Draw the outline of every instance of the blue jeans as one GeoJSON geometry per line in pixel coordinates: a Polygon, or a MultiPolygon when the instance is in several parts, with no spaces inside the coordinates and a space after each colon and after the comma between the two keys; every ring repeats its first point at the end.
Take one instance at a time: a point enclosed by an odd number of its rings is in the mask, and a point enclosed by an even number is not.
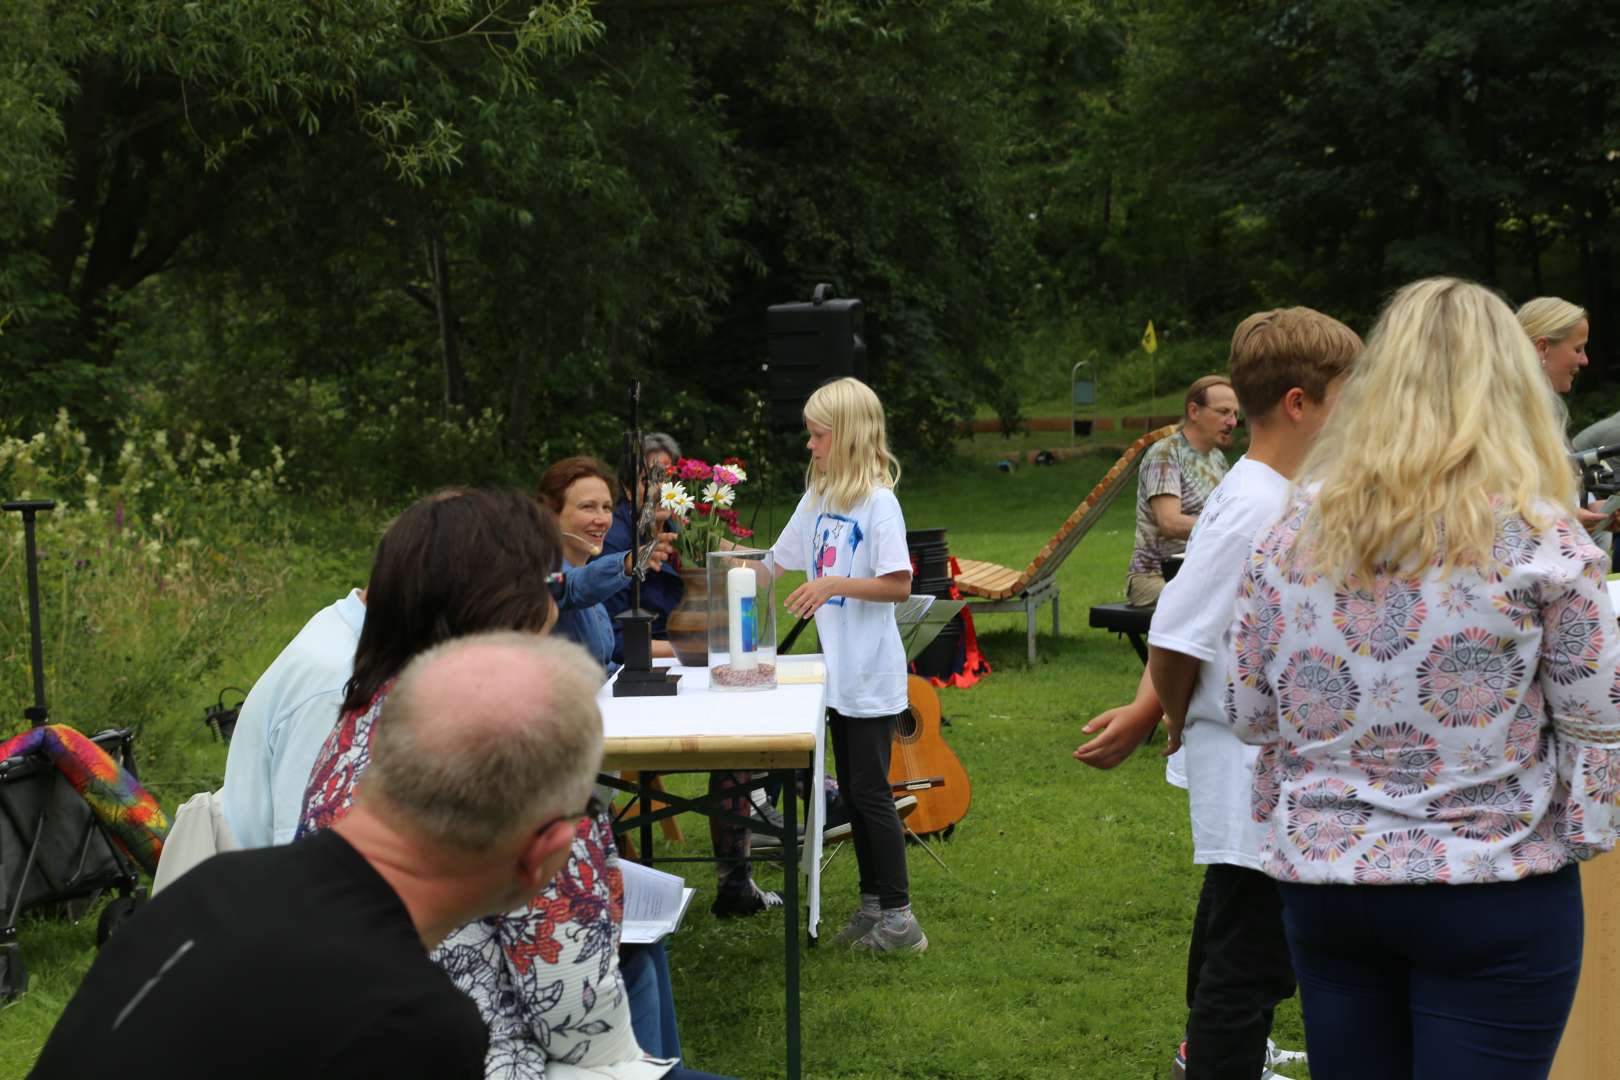
{"type": "MultiPolygon", "coordinates": [[[[641,1048],[652,1056],[664,1058],[681,1058],[681,1053],[667,957],[662,941],[649,945],[621,945],[619,960],[631,1013],[632,1029],[641,1048]]],[[[730,1080],[711,1074],[678,1066],[664,1075],[663,1080],[730,1080]]]]}
{"type": "Polygon", "coordinates": [[[1313,1080],[1467,1077],[1471,1080],[1531,1080],[1548,1074],[1573,1001],[1581,964],[1583,917],[1578,871],[1573,864],[1557,872],[1504,883],[1400,886],[1279,884],[1284,906],[1284,923],[1299,985],[1313,1080]]]}
{"type": "Polygon", "coordinates": [[[663,1058],[680,1058],[681,1054],[667,955],[662,941],[649,945],[621,945],[619,959],[629,1005],[633,1031],[641,1048],[653,1056],[663,1058]]]}

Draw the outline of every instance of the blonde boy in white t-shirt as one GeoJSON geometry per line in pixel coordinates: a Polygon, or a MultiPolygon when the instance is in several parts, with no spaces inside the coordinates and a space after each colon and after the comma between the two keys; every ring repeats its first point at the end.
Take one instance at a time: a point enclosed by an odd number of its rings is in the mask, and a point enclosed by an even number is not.
{"type": "Polygon", "coordinates": [[[1274,883],[1259,871],[1260,834],[1248,809],[1256,749],[1243,744],[1226,724],[1223,697],[1233,598],[1256,538],[1283,509],[1290,481],[1332,407],[1340,380],[1362,348],[1360,339],[1344,325],[1309,308],[1293,308],[1257,313],[1242,321],[1233,336],[1228,370],[1252,432],[1249,449],[1212,493],[1190,538],[1185,564],[1158,600],[1149,635],[1149,663],[1134,703],[1098,716],[1083,730],[1100,734],[1074,751],[1078,761],[1110,769],[1143,740],[1163,712],[1171,732],[1167,754],[1177,750],[1186,732],[1184,763],[1194,841],[1194,861],[1207,867],[1189,947],[1187,1039],[1176,1059],[1188,1078],[1263,1075],[1274,1005],[1293,994],[1294,982],[1274,883]]]}

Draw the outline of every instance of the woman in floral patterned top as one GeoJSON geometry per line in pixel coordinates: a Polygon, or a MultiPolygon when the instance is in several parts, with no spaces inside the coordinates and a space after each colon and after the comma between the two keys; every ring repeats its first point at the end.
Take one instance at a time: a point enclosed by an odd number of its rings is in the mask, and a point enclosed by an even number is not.
{"type": "Polygon", "coordinates": [[[1606,560],[1574,517],[1574,488],[1554,398],[1511,311],[1491,292],[1455,279],[1430,279],[1401,289],[1379,321],[1281,521],[1261,539],[1242,584],[1234,616],[1234,663],[1227,686],[1228,715],[1240,735],[1263,746],[1254,777],[1253,810],[1269,828],[1265,870],[1281,882],[1289,940],[1301,988],[1313,1076],[1545,1076],[1574,995],[1581,950],[1581,903],[1575,862],[1613,847],[1620,796],[1620,635],[1604,582],[1606,560]]]}
{"type": "MultiPolygon", "coordinates": [[[[560,564],[562,544],[555,517],[523,492],[459,490],[428,497],[406,510],[390,527],[376,550],[369,583],[367,615],[339,720],[318,755],[304,798],[298,837],[329,827],[347,812],[370,757],[371,734],[397,673],[412,656],[443,640],[494,629],[547,632],[557,618],[546,575],[560,564]]],[[[484,1075],[491,1080],[551,1080],[588,1076],[613,1080],[705,1077],[643,1052],[633,1032],[629,1003],[618,962],[624,891],[608,817],[599,815],[582,819],[567,863],[551,884],[522,910],[470,923],[451,932],[431,955],[475,1002],[490,1032],[484,1075]]]]}

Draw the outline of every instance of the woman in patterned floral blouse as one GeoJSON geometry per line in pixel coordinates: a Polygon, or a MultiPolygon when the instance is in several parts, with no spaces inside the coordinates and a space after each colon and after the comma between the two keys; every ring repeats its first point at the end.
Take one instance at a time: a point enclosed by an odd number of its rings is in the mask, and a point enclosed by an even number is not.
{"type": "MultiPolygon", "coordinates": [[[[561,562],[562,540],[555,517],[524,492],[455,489],[420,500],[395,519],[377,547],[368,586],[367,616],[338,722],[318,754],[304,798],[298,837],[328,828],[348,811],[356,784],[369,764],[372,731],[398,673],[412,656],[444,640],[489,630],[548,631],[557,618],[547,579],[561,562]]],[[[490,1032],[484,1075],[490,1080],[537,1080],[590,1076],[615,1080],[704,1080],[705,1075],[643,1052],[634,1033],[629,1001],[618,961],[623,905],[622,878],[607,814],[581,819],[569,860],[550,885],[521,910],[471,923],[453,930],[431,955],[474,1001],[490,1032]]]]}
{"type": "Polygon", "coordinates": [[[1604,581],[1604,557],[1575,518],[1575,492],[1553,393],[1512,311],[1487,289],[1454,279],[1429,279],[1402,288],[1382,315],[1282,518],[1259,542],[1236,603],[1227,714],[1242,737],[1264,746],[1254,775],[1253,812],[1269,827],[1265,870],[1281,883],[1289,941],[1299,978],[1313,1077],[1545,1077],[1576,990],[1583,933],[1577,861],[1613,847],[1620,796],[1620,636],[1604,581]]]}

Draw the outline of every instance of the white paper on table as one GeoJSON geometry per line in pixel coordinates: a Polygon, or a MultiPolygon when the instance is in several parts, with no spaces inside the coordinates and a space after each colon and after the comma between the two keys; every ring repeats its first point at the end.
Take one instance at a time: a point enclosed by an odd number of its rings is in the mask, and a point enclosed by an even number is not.
{"type": "Polygon", "coordinates": [[[933,604],[935,597],[931,595],[915,594],[896,604],[895,613],[897,624],[905,625],[921,621],[933,604]]]}
{"type": "Polygon", "coordinates": [[[799,660],[779,660],[777,668],[777,684],[795,685],[824,683],[826,679],[826,669],[824,664],[818,661],[799,660]]]}
{"type": "Polygon", "coordinates": [[[638,863],[620,860],[624,892],[624,915],[620,941],[631,944],[652,944],[680,927],[695,890],[685,887],[683,878],[638,863]]]}

